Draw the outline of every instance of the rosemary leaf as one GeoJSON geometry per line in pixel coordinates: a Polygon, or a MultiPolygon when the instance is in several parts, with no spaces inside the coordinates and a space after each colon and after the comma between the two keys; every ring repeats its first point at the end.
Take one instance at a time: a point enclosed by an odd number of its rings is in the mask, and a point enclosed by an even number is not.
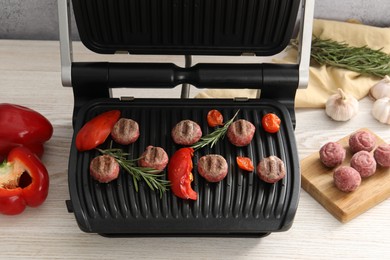
{"type": "Polygon", "coordinates": [[[321,65],[328,65],[346,69],[357,72],[363,75],[382,77],[386,75],[390,75],[390,55],[387,54],[381,51],[381,49],[375,50],[366,46],[356,47],[349,46],[348,44],[327,39],[328,40],[321,39],[317,37],[313,37],[311,49],[311,57],[321,65]]]}
{"type": "Polygon", "coordinates": [[[209,134],[203,137],[197,142],[193,145],[191,147],[195,150],[197,150],[206,146],[210,144],[211,149],[218,141],[224,137],[228,129],[228,128],[234,120],[238,114],[240,110],[238,110],[232,118],[227,122],[222,127],[218,128],[209,134]]]}
{"type": "Polygon", "coordinates": [[[104,150],[100,149],[97,149],[100,153],[112,156],[125,171],[132,175],[133,180],[135,189],[138,192],[139,189],[138,182],[142,180],[146,183],[151,190],[158,190],[160,194],[160,197],[162,197],[163,193],[168,190],[170,183],[168,180],[162,179],[163,175],[161,174],[156,174],[157,170],[152,168],[142,167],[136,166],[136,161],[139,159],[127,159],[129,154],[124,152],[120,149],[111,148],[113,149],[108,149],[104,150]]]}

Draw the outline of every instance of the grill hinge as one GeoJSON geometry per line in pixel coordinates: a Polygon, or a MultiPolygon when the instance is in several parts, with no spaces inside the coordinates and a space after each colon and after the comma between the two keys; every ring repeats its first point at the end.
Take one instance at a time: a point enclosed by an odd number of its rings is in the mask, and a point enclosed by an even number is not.
{"type": "Polygon", "coordinates": [[[244,52],[240,55],[243,56],[255,56],[257,55],[253,52],[244,52]]]}
{"type": "Polygon", "coordinates": [[[125,102],[134,101],[135,99],[135,97],[133,96],[124,96],[120,97],[120,100],[125,102]]]}
{"type": "Polygon", "coordinates": [[[250,99],[247,97],[234,97],[234,101],[237,102],[246,102],[250,99]]]}

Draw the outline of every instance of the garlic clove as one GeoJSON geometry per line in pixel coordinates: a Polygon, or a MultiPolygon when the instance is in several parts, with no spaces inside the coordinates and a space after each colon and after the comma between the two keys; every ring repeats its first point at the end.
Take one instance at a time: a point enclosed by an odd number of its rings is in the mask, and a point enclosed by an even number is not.
{"type": "Polygon", "coordinates": [[[390,78],[387,74],[383,79],[371,87],[369,91],[369,96],[373,98],[375,100],[385,97],[389,97],[390,99],[390,78]]]}
{"type": "Polygon", "coordinates": [[[351,95],[344,93],[339,87],[338,92],[338,93],[330,96],[327,101],[325,105],[325,110],[326,114],[334,120],[339,121],[347,121],[356,115],[358,111],[359,105],[358,100],[354,97],[351,95]]]}
{"type": "Polygon", "coordinates": [[[371,111],[374,118],[376,118],[379,122],[387,124],[390,124],[390,97],[385,97],[377,100],[374,103],[371,111]]]}

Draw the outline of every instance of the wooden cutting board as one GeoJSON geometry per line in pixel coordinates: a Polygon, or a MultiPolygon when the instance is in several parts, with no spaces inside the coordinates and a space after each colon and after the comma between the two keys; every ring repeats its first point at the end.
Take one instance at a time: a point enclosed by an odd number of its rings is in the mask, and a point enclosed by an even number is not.
{"type": "MultiPolygon", "coordinates": [[[[334,169],[329,169],[322,164],[319,158],[319,152],[315,152],[301,161],[301,166],[302,188],[312,196],[335,217],[342,222],[347,222],[371,208],[390,197],[390,169],[378,166],[376,173],[372,176],[363,179],[358,189],[350,193],[346,193],[341,191],[336,188],[333,182],[333,173],[334,169]]],[[[348,141],[349,135],[336,142],[338,142],[346,148],[347,152],[343,165],[349,165],[352,154],[349,149],[348,141]]],[[[375,135],[377,139],[377,145],[385,143],[380,137],[368,129],[359,129],[368,131],[375,135]]]]}

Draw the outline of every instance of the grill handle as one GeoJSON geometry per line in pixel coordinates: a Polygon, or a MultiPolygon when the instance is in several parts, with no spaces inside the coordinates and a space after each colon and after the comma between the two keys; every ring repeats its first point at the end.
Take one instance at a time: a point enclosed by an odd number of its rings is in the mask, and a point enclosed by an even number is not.
{"type": "Polygon", "coordinates": [[[298,81],[298,65],[294,64],[206,64],[200,63],[188,68],[183,68],[171,63],[120,63],[98,62],[74,62],[72,65],[72,79],[73,87],[82,88],[87,88],[92,92],[94,87],[98,85],[110,88],[122,88],[126,87],[149,88],[172,88],[181,84],[190,84],[200,88],[245,88],[254,89],[273,88],[282,85],[292,86],[295,92],[298,81]]]}
{"type": "Polygon", "coordinates": [[[295,123],[294,102],[299,80],[299,72],[297,64],[271,64],[267,63],[257,64],[205,64],[200,63],[188,68],[183,68],[171,63],[120,63],[98,62],[73,62],[71,70],[72,81],[75,103],[74,118],[80,107],[87,102],[97,98],[112,98],[111,88],[173,88],[178,85],[183,84],[190,84],[199,88],[208,88],[223,89],[232,88],[237,89],[244,88],[261,90],[260,98],[274,99],[286,105],[290,112],[292,119],[294,125],[295,123]]]}

